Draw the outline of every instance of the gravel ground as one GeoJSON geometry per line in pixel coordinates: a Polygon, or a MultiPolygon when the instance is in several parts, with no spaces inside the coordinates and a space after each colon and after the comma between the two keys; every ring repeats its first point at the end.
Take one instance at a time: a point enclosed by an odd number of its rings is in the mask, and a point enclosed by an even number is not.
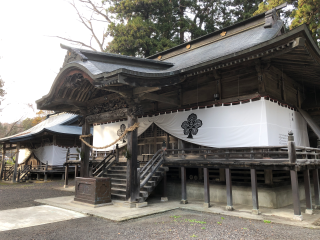
{"type": "Polygon", "coordinates": [[[247,220],[234,217],[180,210],[175,210],[166,213],[154,215],[134,220],[118,223],[99,218],[89,217],[61,222],[53,223],[40,226],[8,231],[0,233],[0,239],[65,239],[162,239],[291,239],[320,239],[320,230],[301,228],[279,224],[267,223],[260,221],[247,220]]]}
{"type": "MultiPolygon", "coordinates": [[[[247,220],[242,218],[182,210],[176,210],[164,213],[118,223],[100,218],[92,217],[88,217],[14,230],[2,232],[0,232],[0,239],[8,240],[13,239],[74,239],[78,240],[83,239],[320,239],[320,230],[303,228],[272,223],[265,223],[261,221],[247,220]]],[[[9,184],[0,184],[0,210],[35,206],[40,204],[33,201],[35,199],[64,196],[73,195],[73,192],[60,191],[51,188],[63,186],[63,181],[54,181],[45,183],[9,184]]]]}
{"type": "MultiPolygon", "coordinates": [[[[70,196],[75,194],[72,192],[62,191],[53,189],[53,187],[62,187],[64,183],[63,181],[54,181],[50,182],[30,183],[13,184],[0,182],[0,210],[28,207],[42,205],[41,203],[34,202],[35,199],[41,199],[55,197],[66,196],[70,196]]],[[[71,185],[74,184],[72,180],[69,184],[71,185]]]]}

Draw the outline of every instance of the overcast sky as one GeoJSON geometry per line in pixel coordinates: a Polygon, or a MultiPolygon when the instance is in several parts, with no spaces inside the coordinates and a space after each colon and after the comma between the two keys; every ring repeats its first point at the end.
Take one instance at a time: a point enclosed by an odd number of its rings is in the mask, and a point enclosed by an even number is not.
{"type": "MultiPolygon", "coordinates": [[[[48,37],[58,35],[88,42],[90,38],[90,34],[79,22],[72,6],[66,0],[17,0],[15,1],[0,1],[0,76],[5,81],[6,99],[1,103],[0,122],[13,122],[23,117],[33,117],[37,110],[35,107],[35,112],[25,104],[31,103],[35,105],[35,101],[48,93],[52,84],[62,65],[66,54],[66,50],[60,48],[60,43],[71,45],[70,43],[57,38],[48,37]]],[[[101,25],[97,27],[97,31],[102,35],[103,27],[101,25]]]]}

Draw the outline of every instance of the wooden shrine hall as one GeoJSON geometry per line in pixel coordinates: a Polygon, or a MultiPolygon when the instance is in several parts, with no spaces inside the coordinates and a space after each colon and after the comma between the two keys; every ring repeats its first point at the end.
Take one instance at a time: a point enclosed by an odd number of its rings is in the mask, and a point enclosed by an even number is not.
{"type": "Polygon", "coordinates": [[[90,147],[97,151],[118,152],[118,157],[107,158],[96,168],[104,168],[103,175],[111,177],[113,198],[131,202],[142,202],[162,179],[166,183],[166,175],[175,168],[180,179],[181,203],[187,203],[187,178],[192,172],[201,172],[202,190],[206,207],[210,207],[210,186],[217,180],[209,174],[216,172],[225,186],[227,209],[233,210],[232,184],[241,179],[251,185],[253,213],[259,215],[258,186],[269,181],[276,184],[286,178],[292,190],[292,198],[288,198],[288,205],[294,203],[294,217],[302,220],[300,202],[303,198],[299,186],[303,187],[307,204],[306,213],[312,213],[314,208],[320,207],[319,191],[320,117],[320,51],[305,24],[287,32],[277,12],[283,5],[262,14],[159,53],[145,59],[101,52],[95,52],[61,45],[67,52],[62,68],[53,83],[50,92],[37,101],[38,109],[72,113],[82,115],[82,141],[81,177],[89,177],[89,167],[90,147]],[[89,145],[90,131],[90,125],[93,125],[93,144],[89,145]]]}

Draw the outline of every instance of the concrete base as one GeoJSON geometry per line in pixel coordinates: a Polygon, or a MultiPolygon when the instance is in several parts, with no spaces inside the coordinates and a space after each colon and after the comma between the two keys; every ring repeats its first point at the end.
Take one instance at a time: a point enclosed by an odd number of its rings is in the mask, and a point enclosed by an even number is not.
{"type": "Polygon", "coordinates": [[[146,202],[142,202],[140,203],[136,203],[136,208],[140,208],[145,207],[149,204],[146,202]]]}
{"type": "Polygon", "coordinates": [[[206,208],[210,208],[211,204],[210,206],[210,203],[203,203],[203,207],[206,208]]]}
{"type": "Polygon", "coordinates": [[[228,211],[233,211],[234,210],[233,206],[227,206],[224,208],[228,211]]]}
{"type": "Polygon", "coordinates": [[[314,205],[314,209],[320,209],[320,205],[314,205]]]}
{"type": "Polygon", "coordinates": [[[307,209],[306,208],[305,213],[308,214],[312,215],[313,213],[313,209],[307,209]]]}
{"type": "Polygon", "coordinates": [[[167,202],[168,200],[168,198],[166,197],[161,197],[161,201],[163,202],[167,202]]]}
{"type": "Polygon", "coordinates": [[[256,215],[260,215],[261,213],[259,209],[252,209],[252,214],[256,215]]]}
{"type": "Polygon", "coordinates": [[[64,188],[68,188],[68,185],[64,185],[64,188]]]}
{"type": "Polygon", "coordinates": [[[96,204],[97,205],[82,202],[78,201],[72,201],[72,203],[79,204],[85,206],[91,207],[94,208],[103,207],[109,205],[113,205],[113,204],[111,201],[110,203],[96,204]]]}
{"type": "MultiPolygon", "coordinates": [[[[271,188],[258,187],[258,191],[259,207],[278,208],[284,207],[293,204],[292,197],[292,190],[290,185],[286,186],[283,186],[271,188]]],[[[232,188],[233,201],[233,205],[252,205],[252,191],[250,186],[237,186],[233,185],[232,188]]],[[[203,183],[199,182],[187,182],[187,192],[188,200],[197,201],[203,201],[204,198],[203,183]]],[[[215,203],[222,203],[226,204],[226,186],[218,184],[210,183],[210,200],[215,203]]],[[[181,182],[173,182],[167,181],[167,193],[169,199],[177,199],[181,198],[181,182]]],[[[305,192],[303,184],[299,184],[299,192],[300,200],[305,199],[305,192]]],[[[313,195],[313,187],[311,187],[312,193],[313,195]]]]}
{"type": "Polygon", "coordinates": [[[181,199],[180,204],[188,204],[188,200],[182,200],[181,199]]]}
{"type": "Polygon", "coordinates": [[[293,220],[302,221],[303,221],[303,216],[301,215],[294,215],[293,220]]]}

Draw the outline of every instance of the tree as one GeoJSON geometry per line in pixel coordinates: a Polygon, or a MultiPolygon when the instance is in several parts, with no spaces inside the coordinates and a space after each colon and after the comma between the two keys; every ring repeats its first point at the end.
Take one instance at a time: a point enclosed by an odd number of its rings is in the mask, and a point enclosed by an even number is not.
{"type": "Polygon", "coordinates": [[[5,90],[3,89],[4,85],[4,82],[1,78],[0,76],[0,105],[2,100],[3,100],[3,98],[6,94],[5,90]]]}
{"type": "Polygon", "coordinates": [[[304,23],[307,24],[308,27],[311,32],[313,38],[317,43],[320,48],[320,0],[299,0],[297,9],[293,11],[294,19],[291,24],[290,28],[293,28],[298,26],[304,23]]]}
{"type": "Polygon", "coordinates": [[[74,1],[70,3],[74,8],[80,21],[89,32],[91,36],[90,45],[76,40],[60,37],[61,38],[96,51],[92,44],[92,40],[96,41],[101,51],[140,57],[146,57],[173,47],[177,45],[204,35],[246,19],[250,17],[252,13],[258,9],[258,0],[218,0],[214,1],[210,0],[111,0],[104,0],[99,4],[91,0],[78,0],[77,5],[74,1]],[[94,21],[105,22],[108,26],[106,31],[98,37],[94,30],[94,21]],[[78,3],[85,4],[86,8],[91,10],[91,16],[85,17],[79,10],[78,3]],[[105,46],[107,36],[114,38],[105,46]]]}
{"type": "Polygon", "coordinates": [[[255,15],[264,12],[284,3],[287,2],[291,5],[284,10],[280,10],[280,13],[283,14],[283,18],[288,20],[285,21],[287,29],[292,29],[300,25],[305,23],[308,27],[312,34],[313,38],[320,48],[320,0],[288,0],[290,1],[284,0],[267,0],[259,4],[259,9],[253,14],[255,15]]]}
{"type": "Polygon", "coordinates": [[[50,111],[45,111],[41,110],[36,113],[36,117],[33,118],[31,122],[32,124],[32,126],[34,126],[45,120],[47,115],[51,113],[50,111]]]}

